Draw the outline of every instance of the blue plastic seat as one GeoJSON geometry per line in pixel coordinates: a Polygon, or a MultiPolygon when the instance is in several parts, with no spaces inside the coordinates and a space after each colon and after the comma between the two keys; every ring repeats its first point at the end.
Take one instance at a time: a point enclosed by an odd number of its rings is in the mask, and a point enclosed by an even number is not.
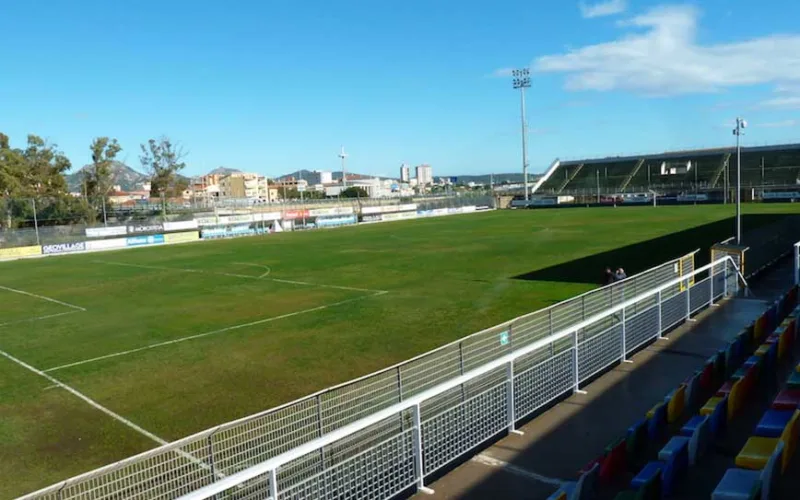
{"type": "Polygon", "coordinates": [[[783,440],[779,442],[763,470],[759,471],[742,469],[729,469],[720,481],[712,494],[712,500],[747,500],[755,498],[762,500],[771,500],[776,483],[780,476],[780,469],[784,447],[783,440]]]}
{"type": "Polygon", "coordinates": [[[776,438],[781,437],[782,433],[794,414],[794,410],[783,410],[769,409],[764,414],[757,426],[755,432],[754,436],[776,438]]]}

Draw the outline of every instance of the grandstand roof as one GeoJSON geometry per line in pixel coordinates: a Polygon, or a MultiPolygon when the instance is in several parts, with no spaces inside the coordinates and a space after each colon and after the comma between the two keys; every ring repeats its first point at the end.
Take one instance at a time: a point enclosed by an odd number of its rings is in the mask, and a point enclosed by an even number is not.
{"type": "MultiPolygon", "coordinates": [[[[654,159],[693,158],[705,156],[712,156],[730,152],[735,152],[735,146],[728,147],[709,148],[699,149],[670,151],[658,153],[637,154],[621,156],[612,156],[600,158],[593,158],[561,161],[562,166],[566,165],[589,164],[630,161],[634,161],[644,158],[645,160],[654,159]]],[[[785,144],[745,147],[741,148],[743,154],[748,153],[791,151],[800,151],[800,143],[785,144]]]]}

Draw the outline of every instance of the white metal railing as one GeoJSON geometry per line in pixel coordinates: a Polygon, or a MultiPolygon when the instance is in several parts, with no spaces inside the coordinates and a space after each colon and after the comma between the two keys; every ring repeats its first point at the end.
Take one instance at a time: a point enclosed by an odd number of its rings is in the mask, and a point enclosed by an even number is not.
{"type": "MultiPolygon", "coordinates": [[[[595,289],[573,298],[486,329],[398,364],[265,411],[214,427],[140,454],[60,482],[28,495],[22,499],[89,500],[138,497],[159,500],[170,499],[206,486],[220,477],[232,474],[299,446],[406,399],[571,326],[623,302],[625,298],[637,295],[693,272],[695,251],[614,284],[595,289]]],[[[358,436],[333,449],[321,451],[317,458],[292,469],[283,479],[294,484],[334,462],[355,458],[367,444],[379,443],[392,436],[394,422],[372,429],[367,436],[358,436]]],[[[458,390],[426,404],[420,417],[424,420],[468,399],[487,387],[481,385],[467,384],[458,390]]],[[[601,322],[581,330],[580,340],[590,339],[610,326],[601,322]]],[[[661,299],[665,302],[682,291],[682,285],[675,284],[662,290],[661,299]]],[[[539,353],[517,368],[519,373],[541,359],[547,353],[539,353]]],[[[628,314],[636,314],[646,304],[637,304],[628,314]]],[[[409,417],[398,424],[402,427],[412,425],[409,417]]],[[[562,342],[553,344],[553,351],[564,348],[562,342]]]]}
{"type": "Polygon", "coordinates": [[[794,285],[800,285],[800,241],[793,244],[793,267],[794,285]]]}
{"type": "Polygon", "coordinates": [[[722,297],[733,295],[743,277],[729,255],[691,272],[637,295],[592,316],[408,398],[246,469],[218,480],[209,485],[184,495],[182,499],[200,500],[224,493],[224,498],[317,498],[345,496],[349,498],[387,498],[413,485],[426,492],[424,477],[505,429],[513,432],[517,421],[570,391],[578,391],[581,384],[615,363],[626,360],[629,354],[722,297]],[[299,481],[292,481],[294,470],[310,460],[314,461],[344,441],[362,435],[386,422],[399,422],[396,430],[377,443],[371,444],[338,464],[332,458],[299,481]],[[426,404],[477,382],[481,389],[458,404],[423,419],[426,404]],[[582,335],[598,324],[609,326],[589,337],[582,335]],[[682,291],[665,299],[662,295],[677,285],[682,291]]]}

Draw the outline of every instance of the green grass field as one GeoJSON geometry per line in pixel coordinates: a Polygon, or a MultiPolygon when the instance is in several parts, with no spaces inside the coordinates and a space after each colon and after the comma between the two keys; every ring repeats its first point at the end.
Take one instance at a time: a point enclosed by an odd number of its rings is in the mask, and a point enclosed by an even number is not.
{"type": "MultiPolygon", "coordinates": [[[[688,206],[496,212],[301,233],[0,263],[0,350],[40,370],[163,440],[173,440],[226,421],[251,414],[386,366],[500,322],[549,305],[596,286],[605,258],[634,272],[708,244],[675,233],[730,217],[732,206],[688,206]],[[568,263],[581,282],[522,280],[513,277],[568,263]],[[654,251],[627,246],[661,237],[654,251]]],[[[106,414],[49,379],[0,356],[0,498],[10,498],[159,445],[157,441],[106,414]]],[[[797,205],[746,205],[746,213],[796,213],[797,205]]],[[[697,231],[713,242],[732,234],[732,222],[697,231]]]]}

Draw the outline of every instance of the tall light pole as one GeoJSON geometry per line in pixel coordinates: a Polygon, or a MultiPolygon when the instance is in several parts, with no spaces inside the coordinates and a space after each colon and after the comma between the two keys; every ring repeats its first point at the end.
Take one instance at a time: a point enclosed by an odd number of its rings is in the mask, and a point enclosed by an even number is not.
{"type": "Polygon", "coordinates": [[[347,189],[346,173],[345,164],[345,160],[348,155],[345,152],[343,146],[342,146],[340,152],[338,156],[341,160],[342,179],[343,183],[343,188],[347,189]]]}
{"type": "Polygon", "coordinates": [[[742,241],[741,222],[741,154],[740,137],[747,125],[747,121],[738,117],[736,119],[736,126],[733,130],[733,133],[736,137],[737,164],[736,185],[736,240],[738,245],[741,245],[742,241]]]}
{"type": "Polygon", "coordinates": [[[525,200],[529,200],[528,175],[527,140],[527,128],[525,108],[525,89],[531,87],[531,81],[529,76],[530,72],[528,68],[516,69],[512,71],[513,81],[513,89],[520,89],[521,105],[522,146],[523,177],[524,179],[525,200]]]}

